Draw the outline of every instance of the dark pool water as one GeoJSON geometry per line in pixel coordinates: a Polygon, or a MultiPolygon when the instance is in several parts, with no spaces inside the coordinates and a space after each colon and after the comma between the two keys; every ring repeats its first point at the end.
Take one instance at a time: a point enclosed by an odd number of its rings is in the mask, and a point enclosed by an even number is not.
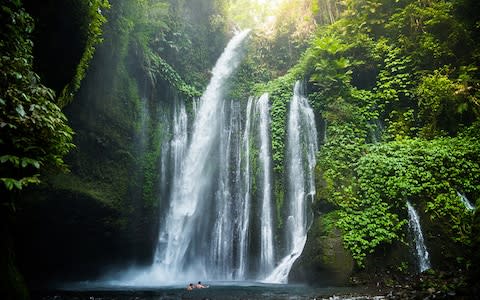
{"type": "Polygon", "coordinates": [[[84,284],[79,285],[39,290],[32,291],[32,299],[47,300],[126,300],[168,300],[191,299],[214,300],[267,299],[292,300],[315,299],[329,299],[333,300],[342,299],[384,299],[382,296],[377,296],[370,291],[363,287],[326,287],[318,288],[301,285],[292,285],[248,284],[244,283],[240,284],[228,283],[210,284],[210,287],[206,289],[196,289],[188,292],[184,287],[177,286],[159,287],[101,286],[93,284],[84,284]]]}

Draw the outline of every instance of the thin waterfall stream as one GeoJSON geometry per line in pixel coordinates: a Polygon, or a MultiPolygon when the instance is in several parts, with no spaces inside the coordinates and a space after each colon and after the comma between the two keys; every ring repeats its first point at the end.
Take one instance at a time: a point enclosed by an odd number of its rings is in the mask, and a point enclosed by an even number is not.
{"type": "Polygon", "coordinates": [[[274,252],[273,235],[274,223],[272,214],[271,175],[271,165],[270,144],[271,144],[269,136],[270,128],[270,110],[268,100],[269,100],[267,92],[258,99],[256,106],[256,110],[258,111],[259,119],[260,151],[259,155],[261,167],[262,179],[261,212],[261,234],[260,238],[261,242],[261,251],[260,268],[261,272],[260,276],[264,277],[264,276],[272,271],[274,267],[274,252]]]}
{"type": "Polygon", "coordinates": [[[422,230],[421,231],[420,219],[416,211],[410,203],[411,202],[407,201],[408,214],[409,218],[409,227],[412,233],[415,243],[416,257],[418,261],[419,272],[423,272],[426,270],[431,268],[429,254],[424,241],[422,230]]]}
{"type": "Polygon", "coordinates": [[[288,167],[288,189],[287,194],[288,208],[286,224],[286,254],[272,273],[266,279],[267,282],[275,282],[284,283],[288,282],[288,275],[294,262],[301,254],[306,242],[308,226],[308,204],[313,201],[315,190],[314,178],[315,156],[318,148],[317,139],[317,132],[313,110],[310,106],[307,99],[304,95],[301,82],[295,82],[294,93],[290,106],[288,121],[287,161],[288,167]]]}
{"type": "Polygon", "coordinates": [[[462,203],[465,207],[466,209],[471,211],[474,210],[475,210],[475,206],[471,203],[465,195],[466,194],[461,193],[458,191],[457,190],[457,194],[462,203]]]}
{"type": "Polygon", "coordinates": [[[235,278],[245,278],[249,261],[249,249],[248,244],[250,220],[251,200],[251,180],[250,157],[250,136],[252,119],[252,114],[254,98],[250,97],[247,104],[246,115],[245,128],[243,133],[239,151],[243,154],[238,161],[237,168],[237,174],[239,173],[240,188],[237,195],[238,199],[243,199],[237,209],[236,217],[237,216],[235,223],[237,223],[235,235],[238,245],[238,254],[236,258],[236,271],[235,278]],[[241,171],[243,167],[243,174],[241,171]]]}

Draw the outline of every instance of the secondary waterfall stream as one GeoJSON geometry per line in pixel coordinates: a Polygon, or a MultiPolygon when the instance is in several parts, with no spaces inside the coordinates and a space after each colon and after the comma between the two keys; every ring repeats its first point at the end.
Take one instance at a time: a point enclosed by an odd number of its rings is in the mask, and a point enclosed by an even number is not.
{"type": "Polygon", "coordinates": [[[264,276],[272,271],[274,267],[274,256],[273,233],[274,224],[272,214],[272,207],[271,203],[272,199],[271,194],[271,175],[270,140],[269,136],[270,128],[270,112],[268,100],[268,94],[265,93],[258,99],[256,107],[260,120],[259,124],[260,148],[259,158],[263,176],[262,177],[262,186],[263,184],[261,199],[261,234],[260,238],[261,242],[261,252],[260,269],[264,276]]]}
{"type": "Polygon", "coordinates": [[[475,206],[471,203],[465,195],[466,194],[461,193],[458,191],[457,190],[457,194],[462,203],[465,207],[466,209],[471,211],[474,210],[475,210],[475,206]]]}
{"type": "Polygon", "coordinates": [[[422,231],[421,229],[419,216],[408,200],[407,203],[408,212],[409,220],[409,227],[413,235],[414,241],[415,243],[416,255],[418,262],[419,271],[422,272],[426,270],[431,268],[429,256],[424,240],[422,231]]]}
{"type": "Polygon", "coordinates": [[[287,283],[288,275],[292,266],[295,261],[301,254],[306,243],[308,224],[308,205],[307,201],[312,201],[315,194],[314,174],[315,158],[318,146],[314,114],[305,96],[300,82],[296,82],[294,89],[294,95],[290,105],[288,120],[287,163],[288,167],[288,188],[287,195],[288,207],[286,223],[286,254],[272,273],[267,277],[266,281],[271,282],[287,283]]]}

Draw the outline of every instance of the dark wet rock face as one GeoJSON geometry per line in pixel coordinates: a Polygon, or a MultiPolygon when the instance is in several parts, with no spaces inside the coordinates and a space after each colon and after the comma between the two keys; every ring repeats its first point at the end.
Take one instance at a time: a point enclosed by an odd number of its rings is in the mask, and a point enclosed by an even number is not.
{"type": "Polygon", "coordinates": [[[290,281],[294,281],[308,282],[309,284],[321,286],[330,285],[344,285],[348,283],[354,269],[354,262],[352,256],[344,247],[341,233],[339,229],[328,224],[329,220],[321,215],[314,223],[310,229],[307,239],[306,245],[302,255],[294,266],[290,274],[290,281]]]}

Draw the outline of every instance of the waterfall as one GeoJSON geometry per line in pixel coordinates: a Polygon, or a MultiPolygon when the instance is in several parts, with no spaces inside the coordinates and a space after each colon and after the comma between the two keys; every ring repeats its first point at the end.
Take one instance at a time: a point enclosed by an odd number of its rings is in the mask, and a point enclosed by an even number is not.
{"type": "Polygon", "coordinates": [[[237,206],[241,206],[242,199],[238,197],[240,188],[240,169],[236,167],[240,164],[241,144],[241,122],[240,107],[238,103],[232,101],[229,107],[225,106],[223,113],[219,116],[224,119],[222,123],[224,124],[220,133],[219,165],[224,167],[219,169],[218,186],[215,195],[215,223],[213,228],[212,245],[209,263],[210,269],[209,276],[226,280],[230,280],[234,279],[235,272],[234,267],[234,254],[239,246],[235,241],[235,223],[238,223],[236,214],[239,210],[237,206]]]}
{"type": "Polygon", "coordinates": [[[154,260],[150,268],[132,271],[123,282],[132,285],[153,285],[182,283],[203,280],[229,280],[264,279],[269,282],[286,283],[292,265],[302,252],[306,241],[309,205],[315,194],[313,171],[317,146],[317,136],[313,111],[303,93],[301,84],[296,82],[288,118],[288,136],[286,160],[286,189],[284,231],[285,236],[278,240],[285,241],[285,245],[280,245],[281,253],[275,249],[275,231],[278,220],[274,208],[270,127],[271,119],[268,93],[258,98],[250,97],[244,108],[239,101],[224,100],[224,87],[241,59],[240,47],[249,32],[241,32],[230,41],[212,71],[213,76],[202,97],[193,102],[193,123],[188,123],[184,100],[175,97],[170,115],[164,117],[166,134],[161,135],[170,138],[162,141],[159,171],[161,204],[158,239],[154,260]],[[276,262],[276,257],[284,258],[276,262]]]}
{"type": "Polygon", "coordinates": [[[416,256],[418,260],[420,273],[424,271],[431,268],[429,257],[429,254],[425,245],[420,223],[419,217],[417,213],[408,200],[407,202],[409,221],[409,227],[413,235],[414,239],[416,252],[416,256]]]}
{"type": "Polygon", "coordinates": [[[290,104],[290,108],[288,120],[287,162],[288,180],[287,201],[286,238],[286,254],[272,273],[267,277],[266,281],[284,283],[288,282],[288,275],[292,266],[295,261],[301,254],[306,242],[308,225],[308,204],[312,201],[315,194],[314,176],[315,156],[318,148],[314,114],[312,109],[309,104],[307,98],[303,95],[302,84],[297,81],[294,88],[294,95],[290,104]]]}
{"type": "MultiPolygon", "coordinates": [[[[160,169],[160,194],[162,198],[167,198],[170,193],[170,184],[179,180],[187,147],[188,137],[187,133],[188,125],[188,118],[185,106],[184,100],[174,95],[173,104],[173,109],[170,118],[165,123],[171,123],[171,125],[166,128],[172,139],[163,141],[161,146],[160,169]]],[[[155,260],[159,260],[159,251],[162,247],[162,243],[159,243],[165,241],[165,235],[159,237],[159,241],[156,248],[155,260]]]]}
{"type": "MultiPolygon", "coordinates": [[[[172,121],[171,120],[172,127],[170,133],[172,137],[170,141],[162,143],[162,148],[160,170],[161,195],[167,195],[172,192],[169,186],[174,183],[179,181],[181,178],[188,142],[187,127],[188,129],[188,116],[186,112],[185,104],[183,99],[175,97],[173,102],[172,121]]],[[[162,256],[162,251],[168,242],[168,235],[165,231],[160,231],[156,248],[154,260],[154,266],[161,262],[162,256]]],[[[159,271],[154,268],[155,273],[159,271]]]]}
{"type": "Polygon", "coordinates": [[[258,100],[256,104],[256,110],[259,116],[259,126],[260,148],[259,158],[262,177],[261,182],[263,186],[261,198],[261,218],[260,223],[261,230],[260,239],[261,243],[260,252],[260,276],[264,277],[264,276],[272,271],[274,267],[274,256],[273,233],[274,222],[272,214],[271,175],[270,136],[270,117],[269,98],[267,93],[264,93],[258,100]]]}
{"type": "Polygon", "coordinates": [[[457,194],[459,198],[467,210],[475,210],[475,206],[472,204],[464,194],[457,191],[457,194]]]}
{"type": "MultiPolygon", "coordinates": [[[[210,219],[207,213],[215,207],[212,198],[224,196],[211,192],[217,187],[212,187],[217,181],[213,179],[219,164],[216,156],[218,149],[214,146],[218,145],[219,137],[222,133],[223,109],[223,93],[225,84],[240,62],[240,46],[248,34],[248,31],[243,31],[232,38],[217,62],[212,72],[212,78],[200,100],[193,125],[191,140],[181,163],[182,167],[178,177],[174,178],[172,190],[170,194],[170,205],[159,234],[159,240],[155,262],[152,267],[159,280],[167,280],[189,278],[189,273],[194,274],[195,278],[207,278],[207,272],[211,275],[211,266],[207,268],[210,259],[215,259],[216,252],[209,254],[208,249],[214,248],[209,243],[215,233],[211,232],[210,219]]],[[[213,239],[213,244],[227,243],[216,236],[213,239]]],[[[228,147],[223,143],[220,147],[228,147]]],[[[218,269],[213,273],[219,273],[218,269]]]]}
{"type": "Polygon", "coordinates": [[[382,134],[384,130],[384,126],[380,120],[379,119],[375,119],[375,120],[369,122],[369,139],[371,143],[376,144],[380,142],[382,138],[382,134]]]}
{"type": "Polygon", "coordinates": [[[175,97],[173,116],[173,137],[170,143],[170,161],[173,165],[171,166],[173,182],[177,182],[180,178],[183,167],[183,161],[186,153],[187,147],[188,137],[187,135],[188,119],[185,107],[185,103],[179,99],[175,97]]]}
{"type": "Polygon", "coordinates": [[[235,228],[236,228],[235,239],[237,242],[238,255],[236,257],[236,261],[235,265],[237,269],[235,277],[242,279],[246,277],[247,270],[249,253],[248,242],[250,221],[251,197],[250,189],[251,185],[250,154],[250,142],[252,114],[254,98],[250,97],[247,104],[245,122],[245,126],[239,151],[240,155],[237,166],[237,174],[240,185],[238,192],[237,199],[239,199],[239,204],[236,211],[235,228]]]}

